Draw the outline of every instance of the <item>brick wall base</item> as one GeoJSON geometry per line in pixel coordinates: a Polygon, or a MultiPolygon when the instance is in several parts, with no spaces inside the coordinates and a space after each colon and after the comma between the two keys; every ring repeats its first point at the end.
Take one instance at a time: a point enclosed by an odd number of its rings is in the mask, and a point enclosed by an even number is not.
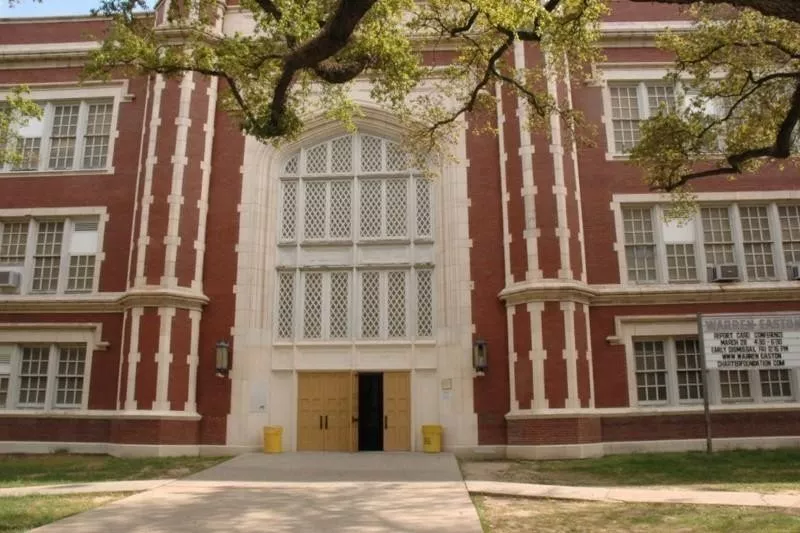
{"type": "Polygon", "coordinates": [[[508,445],[546,445],[569,444],[581,444],[596,443],[601,441],[601,419],[597,417],[549,418],[535,418],[513,419],[508,420],[508,445]]]}
{"type": "MultiPolygon", "coordinates": [[[[532,416],[523,418],[509,417],[507,445],[556,445],[587,444],[608,442],[663,441],[705,438],[705,422],[703,413],[687,414],[643,415],[623,415],[605,416],[601,414],[567,418],[541,417],[532,416]]],[[[712,413],[712,437],[720,438],[784,437],[800,436],[800,410],[783,411],[768,411],[712,413]]]]}
{"type": "Polygon", "coordinates": [[[78,418],[74,419],[37,417],[2,417],[0,421],[0,441],[25,441],[48,442],[141,444],[190,445],[199,444],[200,420],[149,419],[145,420],[114,418],[78,418]]]}

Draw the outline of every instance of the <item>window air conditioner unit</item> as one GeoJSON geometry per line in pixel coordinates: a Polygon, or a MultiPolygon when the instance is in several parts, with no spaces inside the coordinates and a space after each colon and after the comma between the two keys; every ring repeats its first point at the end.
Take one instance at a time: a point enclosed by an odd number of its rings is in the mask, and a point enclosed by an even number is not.
{"type": "Polygon", "coordinates": [[[740,279],[739,269],[737,264],[722,264],[718,265],[713,265],[708,267],[708,280],[715,282],[722,282],[739,281],[740,279]]]}
{"type": "Polygon", "coordinates": [[[4,269],[0,269],[0,290],[5,289],[19,289],[21,282],[21,277],[20,273],[14,270],[4,269]]]}
{"type": "Polygon", "coordinates": [[[800,280],[800,264],[789,264],[788,267],[789,280],[800,280]]]}

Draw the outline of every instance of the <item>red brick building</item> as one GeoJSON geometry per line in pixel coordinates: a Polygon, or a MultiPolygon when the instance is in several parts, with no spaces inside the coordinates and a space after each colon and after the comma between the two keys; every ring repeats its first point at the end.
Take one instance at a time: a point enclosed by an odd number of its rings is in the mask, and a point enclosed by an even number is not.
{"type": "MultiPolygon", "coordinates": [[[[246,137],[217,104],[218,80],[191,73],[173,80],[157,76],[78,85],[82,61],[95,44],[85,35],[101,33],[104,21],[79,17],[0,20],[0,93],[24,82],[45,114],[20,131],[23,162],[0,169],[0,451],[72,450],[126,454],[220,453],[257,449],[264,425],[283,426],[283,447],[292,450],[421,450],[421,425],[440,424],[446,450],[523,457],[583,456],[632,450],[701,448],[704,430],[696,313],[800,312],[800,284],[792,267],[800,263],[800,192],[795,171],[766,170],[758,176],[698,182],[697,215],[685,225],[663,221],[664,198],[649,191],[623,153],[638,136],[638,121],[679,91],[662,80],[671,59],[654,47],[654,35],[665,27],[684,31],[689,25],[673,8],[616,1],[602,28],[606,57],[592,80],[553,80],[549,88],[557,98],[570,99],[599,130],[595,147],[577,147],[554,120],[548,132],[527,132],[524,109],[514,93],[502,91],[495,118],[499,136],[481,136],[466,130],[453,148],[456,156],[431,182],[408,170],[396,143],[404,131],[361,90],[355,96],[366,112],[353,136],[320,117],[310,117],[304,137],[279,149],[246,137]],[[473,366],[473,347],[485,346],[488,368],[478,373],[473,366]],[[226,342],[230,369],[217,369],[216,351],[226,342]],[[718,282],[720,265],[732,265],[734,281],[718,282]]],[[[790,446],[800,439],[796,369],[711,371],[709,393],[715,438],[721,446],[790,446]]],[[[248,28],[245,13],[230,1],[215,31],[232,32],[248,28]]],[[[512,55],[517,66],[543,62],[535,47],[519,44],[512,55]]]]}

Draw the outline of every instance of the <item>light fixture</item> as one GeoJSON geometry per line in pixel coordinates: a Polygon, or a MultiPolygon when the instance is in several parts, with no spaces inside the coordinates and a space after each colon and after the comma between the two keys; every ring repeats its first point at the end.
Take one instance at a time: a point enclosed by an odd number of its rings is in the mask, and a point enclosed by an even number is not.
{"type": "Polygon", "coordinates": [[[483,373],[488,369],[488,357],[487,342],[483,339],[476,339],[473,344],[472,359],[473,357],[473,366],[476,372],[483,373]]]}
{"type": "Polygon", "coordinates": [[[230,344],[225,340],[219,340],[216,344],[216,369],[217,375],[223,376],[227,376],[229,371],[230,359],[230,344]]]}

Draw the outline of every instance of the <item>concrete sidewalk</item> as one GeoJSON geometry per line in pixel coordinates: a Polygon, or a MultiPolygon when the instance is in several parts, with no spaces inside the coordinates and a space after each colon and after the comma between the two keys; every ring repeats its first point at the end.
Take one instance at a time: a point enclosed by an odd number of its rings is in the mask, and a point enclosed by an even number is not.
{"type": "Polygon", "coordinates": [[[403,453],[349,454],[288,453],[274,456],[252,454],[241,456],[184,479],[161,485],[153,489],[37,529],[41,532],[78,533],[105,533],[109,531],[122,531],[135,533],[184,532],[188,533],[229,532],[311,533],[318,532],[398,533],[482,533],[480,522],[460,474],[455,458],[450,454],[430,455],[403,453]]]}
{"type": "Polygon", "coordinates": [[[483,481],[467,481],[466,486],[471,494],[533,498],[543,498],[640,503],[658,503],[704,505],[719,505],[765,507],[800,508],[800,494],[775,493],[769,494],[750,492],[687,490],[683,489],[662,489],[627,487],[583,487],[483,481]]]}

